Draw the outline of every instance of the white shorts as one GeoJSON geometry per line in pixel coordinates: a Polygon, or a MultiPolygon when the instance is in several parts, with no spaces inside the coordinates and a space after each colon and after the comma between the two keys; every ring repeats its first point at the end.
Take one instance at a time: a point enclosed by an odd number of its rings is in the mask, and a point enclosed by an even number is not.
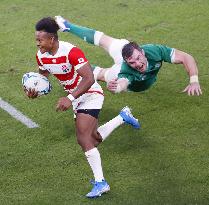
{"type": "MultiPolygon", "coordinates": [[[[118,78],[118,75],[120,72],[123,61],[122,52],[122,48],[123,48],[125,44],[129,43],[129,41],[125,39],[114,39],[112,43],[109,48],[109,54],[112,58],[114,62],[113,66],[107,69],[104,75],[104,78],[107,83],[112,80],[118,78]]],[[[94,76],[96,80],[98,75],[98,74],[101,70],[101,68],[99,67],[96,69],[94,69],[94,76]]]]}
{"type": "Polygon", "coordinates": [[[129,43],[129,41],[125,39],[115,39],[112,43],[109,48],[109,54],[113,59],[115,64],[121,64],[123,61],[122,53],[122,49],[124,46],[124,45],[129,43]]]}
{"type": "Polygon", "coordinates": [[[112,80],[118,78],[118,75],[120,72],[123,61],[122,52],[122,48],[123,48],[125,44],[129,43],[129,41],[125,39],[115,39],[112,43],[109,48],[109,54],[113,59],[115,64],[109,69],[105,72],[104,76],[105,80],[107,83],[112,80]]]}
{"type": "Polygon", "coordinates": [[[73,106],[74,113],[77,113],[77,110],[82,109],[101,109],[103,105],[104,99],[104,95],[99,93],[86,93],[84,94],[78,98],[74,100],[72,104],[73,106]]]}

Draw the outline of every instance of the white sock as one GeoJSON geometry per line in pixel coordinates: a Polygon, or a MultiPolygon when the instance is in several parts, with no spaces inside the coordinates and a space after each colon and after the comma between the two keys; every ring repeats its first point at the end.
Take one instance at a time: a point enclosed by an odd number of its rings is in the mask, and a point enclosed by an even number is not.
{"type": "Polygon", "coordinates": [[[99,31],[96,31],[94,35],[94,45],[95,45],[99,46],[99,42],[101,38],[104,33],[99,31]]]}
{"type": "Polygon", "coordinates": [[[111,132],[122,124],[124,123],[123,118],[119,115],[117,116],[108,122],[98,128],[97,130],[100,134],[103,140],[103,141],[109,136],[111,132]]]}
{"type": "Polygon", "coordinates": [[[97,148],[96,147],[92,149],[85,152],[85,154],[87,158],[89,164],[92,170],[94,175],[95,181],[100,182],[103,180],[104,180],[103,172],[101,162],[100,154],[97,148]]]}

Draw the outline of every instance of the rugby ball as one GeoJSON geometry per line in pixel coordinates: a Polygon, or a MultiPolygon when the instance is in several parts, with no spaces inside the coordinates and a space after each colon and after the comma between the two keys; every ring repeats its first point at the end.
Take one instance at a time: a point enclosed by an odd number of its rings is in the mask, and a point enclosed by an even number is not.
{"type": "Polygon", "coordinates": [[[51,90],[52,88],[51,84],[48,79],[48,78],[43,75],[42,75],[38,73],[32,72],[27,72],[29,73],[25,73],[22,78],[22,84],[25,90],[29,91],[29,89],[34,89],[38,92],[38,96],[44,95],[48,94],[51,90]]]}

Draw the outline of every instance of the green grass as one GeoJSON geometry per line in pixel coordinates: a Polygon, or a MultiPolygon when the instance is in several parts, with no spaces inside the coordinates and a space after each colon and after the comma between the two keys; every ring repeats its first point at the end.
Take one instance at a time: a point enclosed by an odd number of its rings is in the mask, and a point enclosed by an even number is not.
{"type": "MultiPolygon", "coordinates": [[[[112,0],[108,1],[72,0],[49,1],[1,0],[0,9],[1,28],[0,33],[0,97],[9,102],[40,125],[39,129],[29,129],[11,117],[4,111],[0,109],[0,205],[11,205],[100,204],[178,205],[209,205],[209,176],[208,172],[209,162],[209,103],[209,79],[208,69],[209,61],[208,47],[209,15],[209,5],[207,0],[143,0],[137,1],[112,0]],[[133,113],[140,119],[142,126],[140,131],[133,130],[128,126],[124,126],[115,131],[99,148],[101,153],[105,176],[111,186],[111,192],[96,200],[85,199],[85,195],[91,188],[88,182],[92,177],[92,173],[80,148],[76,141],[72,110],[62,113],[55,113],[55,106],[59,97],[64,96],[64,92],[55,79],[51,78],[53,89],[49,95],[35,100],[28,100],[22,91],[21,82],[22,75],[27,71],[35,71],[37,67],[35,59],[36,49],[34,37],[34,25],[41,17],[59,15],[60,14],[78,24],[92,27],[119,38],[127,38],[142,43],[162,43],[185,51],[192,54],[198,62],[199,72],[199,77],[204,94],[200,97],[191,97],[181,93],[188,83],[188,78],[182,66],[165,64],[159,74],[157,83],[149,90],[143,93],[126,93],[118,95],[114,95],[108,92],[103,84],[106,96],[104,106],[100,116],[100,125],[117,115],[119,110],[127,104],[133,108],[133,113]]],[[[84,50],[91,63],[106,66],[111,65],[112,61],[101,49],[92,46],[69,34],[60,34],[60,38],[78,45],[84,50]]]]}

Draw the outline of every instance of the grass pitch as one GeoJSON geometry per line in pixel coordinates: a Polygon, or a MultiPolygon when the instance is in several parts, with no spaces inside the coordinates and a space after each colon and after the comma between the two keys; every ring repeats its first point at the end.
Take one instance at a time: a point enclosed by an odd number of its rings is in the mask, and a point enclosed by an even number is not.
{"type": "MultiPolygon", "coordinates": [[[[1,0],[0,9],[1,26],[0,35],[0,97],[7,101],[42,126],[37,129],[29,129],[11,117],[4,111],[0,109],[0,204],[5,205],[13,204],[19,205],[94,204],[185,205],[209,205],[209,176],[208,172],[209,164],[209,116],[208,67],[209,63],[208,44],[208,29],[209,4],[207,0],[172,0],[168,1],[158,0],[123,1],[115,0],[108,1],[72,0],[49,1],[1,0]],[[149,43],[161,43],[191,53],[198,62],[199,72],[199,77],[203,92],[202,97],[191,97],[181,93],[188,83],[188,78],[181,65],[164,64],[159,74],[157,83],[149,90],[143,93],[127,93],[114,95],[105,90],[106,97],[103,109],[100,115],[100,124],[104,123],[115,116],[123,106],[128,105],[133,108],[133,113],[141,120],[142,127],[140,131],[133,130],[128,126],[124,126],[115,131],[99,148],[101,153],[105,177],[111,185],[111,192],[98,199],[92,200],[86,199],[85,195],[91,188],[89,181],[92,177],[92,173],[80,148],[76,143],[72,110],[62,113],[55,113],[55,106],[59,97],[64,96],[64,92],[55,79],[51,78],[53,89],[49,95],[35,100],[30,100],[25,97],[21,85],[22,74],[29,71],[36,71],[37,67],[35,59],[36,49],[34,37],[34,25],[41,17],[62,15],[75,23],[94,28],[118,38],[127,38],[144,44],[149,43]]],[[[112,65],[112,61],[103,50],[94,47],[69,34],[62,33],[59,38],[77,45],[83,49],[91,63],[106,66],[112,65]]]]}

